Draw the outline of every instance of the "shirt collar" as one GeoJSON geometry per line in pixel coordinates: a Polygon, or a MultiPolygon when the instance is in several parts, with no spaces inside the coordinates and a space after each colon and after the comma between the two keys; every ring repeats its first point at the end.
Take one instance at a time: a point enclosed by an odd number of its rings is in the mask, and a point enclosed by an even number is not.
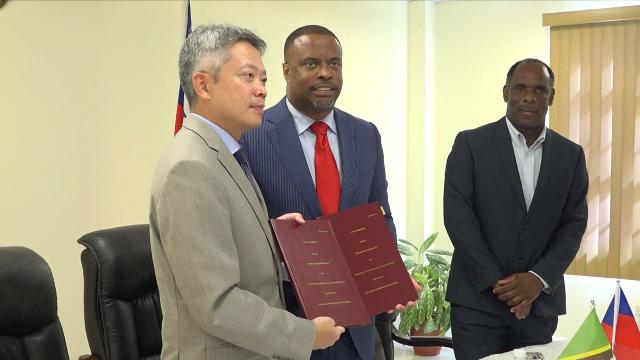
{"type": "Polygon", "coordinates": [[[241,146],[230,134],[212,121],[199,114],[191,112],[194,118],[196,118],[202,121],[212,128],[216,132],[223,142],[229,151],[233,154],[239,150],[241,146]]]}
{"type": "MultiPolygon", "coordinates": [[[[297,131],[298,135],[300,135],[304,132],[316,121],[310,117],[302,113],[293,106],[290,102],[288,98],[286,98],[286,104],[291,114],[292,114],[297,131]]],[[[323,119],[319,120],[325,122],[333,133],[337,134],[337,129],[334,116],[334,110],[332,109],[330,113],[323,119]]]]}
{"type": "MultiPolygon", "coordinates": [[[[508,118],[505,117],[508,129],[512,142],[523,145],[527,148],[526,140],[525,136],[516,129],[508,118]]],[[[547,128],[545,126],[536,140],[529,149],[533,149],[540,145],[545,139],[547,128]]]]}

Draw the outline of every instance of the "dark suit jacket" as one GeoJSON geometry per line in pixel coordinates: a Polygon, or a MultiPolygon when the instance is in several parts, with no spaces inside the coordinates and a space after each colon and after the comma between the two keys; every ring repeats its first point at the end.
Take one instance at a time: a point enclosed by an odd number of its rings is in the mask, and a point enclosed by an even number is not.
{"type": "Polygon", "coordinates": [[[527,210],[506,120],[504,117],[496,122],[458,134],[447,162],[444,193],[444,218],[446,229],[455,248],[446,299],[455,304],[497,314],[508,314],[508,307],[492,293],[492,286],[500,279],[517,272],[534,271],[550,285],[551,294],[541,293],[534,303],[531,314],[538,316],[553,316],[566,313],[563,274],[577,253],[587,223],[587,207],[586,198],[588,181],[583,148],[548,128],[546,132],[538,181],[529,211],[527,210]]]}
{"type": "MultiPolygon", "coordinates": [[[[270,217],[275,218],[285,213],[298,212],[306,219],[314,219],[322,215],[320,204],[316,192],[315,185],[311,176],[297,132],[293,118],[283,98],[279,103],[265,111],[263,122],[260,128],[247,132],[241,141],[247,151],[253,173],[265,199],[270,217]]],[[[334,112],[340,151],[342,179],[342,193],[340,203],[340,210],[347,209],[378,200],[384,208],[386,219],[393,233],[395,229],[388,202],[387,185],[380,135],[374,124],[355,117],[336,108],[334,112]]],[[[373,347],[373,325],[365,327],[348,329],[359,353],[363,359],[371,359],[373,347]]],[[[296,298],[287,300],[287,308],[300,315],[296,298]]]]}

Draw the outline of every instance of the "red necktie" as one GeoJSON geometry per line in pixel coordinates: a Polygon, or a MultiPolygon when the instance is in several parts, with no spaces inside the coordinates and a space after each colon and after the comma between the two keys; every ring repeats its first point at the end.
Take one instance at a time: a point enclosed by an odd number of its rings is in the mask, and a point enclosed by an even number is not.
{"type": "Polygon", "coordinates": [[[330,214],[338,211],[341,192],[341,187],[339,174],[337,165],[329,144],[327,133],[328,125],[321,121],[316,121],[310,126],[316,135],[315,158],[315,167],[316,189],[319,201],[322,209],[323,215],[330,214]]]}

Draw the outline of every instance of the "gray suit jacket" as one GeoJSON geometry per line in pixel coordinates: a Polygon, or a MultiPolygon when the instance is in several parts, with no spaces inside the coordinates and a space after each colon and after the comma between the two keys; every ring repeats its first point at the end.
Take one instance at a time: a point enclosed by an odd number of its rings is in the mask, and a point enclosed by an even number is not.
{"type": "Polygon", "coordinates": [[[317,331],[312,322],[298,318],[284,310],[279,257],[270,229],[266,211],[238,163],[218,136],[208,125],[197,119],[189,117],[160,161],[153,180],[150,215],[151,246],[163,313],[162,336],[163,346],[161,359],[214,359],[309,359],[317,331]]]}

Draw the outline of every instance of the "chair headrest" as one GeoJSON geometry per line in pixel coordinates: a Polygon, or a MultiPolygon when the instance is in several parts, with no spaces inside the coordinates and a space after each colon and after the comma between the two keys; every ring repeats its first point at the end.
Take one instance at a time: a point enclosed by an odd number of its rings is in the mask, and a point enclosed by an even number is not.
{"type": "Polygon", "coordinates": [[[10,247],[0,247],[0,335],[8,335],[20,337],[32,333],[53,322],[57,319],[57,302],[55,285],[51,271],[45,260],[32,250],[24,247],[14,246],[10,247]]]}
{"type": "Polygon", "coordinates": [[[102,295],[125,300],[131,300],[142,294],[150,292],[157,288],[156,280],[151,253],[148,224],[142,224],[101,230],[89,233],[80,238],[78,242],[86,247],[92,254],[97,266],[101,285],[102,295]]]}

